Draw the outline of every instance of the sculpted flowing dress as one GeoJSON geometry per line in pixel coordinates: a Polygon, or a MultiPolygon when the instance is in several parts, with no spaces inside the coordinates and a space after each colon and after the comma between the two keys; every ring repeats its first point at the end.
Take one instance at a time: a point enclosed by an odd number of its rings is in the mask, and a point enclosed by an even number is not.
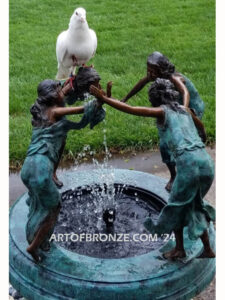
{"type": "Polygon", "coordinates": [[[214,165],[212,160],[206,151],[205,147],[200,138],[194,123],[190,114],[185,111],[179,112],[172,110],[168,105],[162,105],[165,115],[165,120],[163,125],[159,125],[162,133],[161,137],[163,142],[167,144],[174,158],[177,169],[177,175],[173,184],[168,203],[163,209],[160,214],[156,225],[149,217],[145,222],[145,227],[152,233],[170,233],[174,230],[187,226],[190,239],[195,239],[202,235],[207,228],[210,220],[215,220],[215,211],[213,207],[206,203],[203,199],[210,187],[214,177],[214,165]]]}
{"type": "MultiPolygon", "coordinates": [[[[190,95],[190,99],[189,108],[193,110],[196,115],[199,119],[202,119],[203,114],[205,105],[193,83],[186,77],[182,74],[181,73],[182,76],[185,80],[185,85],[188,90],[190,95]]],[[[162,159],[163,162],[167,164],[175,164],[174,159],[166,143],[164,143],[163,139],[160,137],[164,134],[161,132],[161,128],[158,127],[158,131],[160,139],[160,151],[162,159]]],[[[182,106],[183,104],[183,98],[181,94],[178,100],[178,101],[182,106]]]]}
{"type": "MultiPolygon", "coordinates": [[[[28,189],[29,197],[27,201],[29,207],[28,222],[27,220],[26,231],[27,239],[30,244],[33,240],[40,226],[49,214],[55,210],[59,205],[61,200],[60,198],[60,194],[55,184],[52,179],[54,168],[54,164],[59,160],[59,152],[69,130],[76,129],[78,130],[84,128],[88,123],[92,129],[97,124],[105,118],[105,112],[103,108],[99,108],[95,100],[87,103],[84,107],[84,113],[81,121],[77,123],[67,120],[65,117],[48,127],[34,127],[32,133],[32,137],[30,145],[28,149],[27,156],[24,162],[21,172],[21,176],[22,180],[28,189]]],[[[50,231],[49,236],[52,235],[50,231]]]]}

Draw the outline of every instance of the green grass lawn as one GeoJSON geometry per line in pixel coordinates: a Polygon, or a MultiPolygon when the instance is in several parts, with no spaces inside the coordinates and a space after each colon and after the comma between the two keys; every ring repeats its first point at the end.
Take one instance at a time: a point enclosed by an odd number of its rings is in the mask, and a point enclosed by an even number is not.
{"type": "MultiPolygon", "coordinates": [[[[192,80],[206,104],[206,108],[203,120],[208,136],[208,142],[214,142],[215,136],[215,6],[214,0],[143,0],[134,1],[124,0],[87,0],[83,1],[61,0],[9,0],[10,14],[10,86],[10,164],[13,165],[24,160],[31,136],[31,116],[29,110],[31,105],[35,102],[37,85],[41,81],[48,78],[54,79],[57,71],[57,64],[55,52],[56,39],[59,33],[68,27],[69,20],[75,8],[80,6],[86,8],[89,27],[96,31],[98,39],[98,46],[96,55],[91,61],[102,78],[101,82],[104,88],[109,79],[113,81],[112,96],[121,100],[138,80],[146,74],[146,59],[150,53],[157,50],[166,55],[175,65],[178,71],[184,74],[192,80]]],[[[120,149],[131,147],[138,149],[151,148],[159,142],[153,119],[131,116],[106,107],[107,113],[106,122],[102,123],[92,130],[88,128],[78,131],[69,132],[68,136],[65,155],[77,154],[88,143],[92,148],[100,152],[103,148],[103,128],[107,128],[107,142],[109,147],[120,149]]],[[[128,102],[134,105],[148,105],[147,87],[128,102]]],[[[77,116],[72,120],[78,120],[77,116]]]]}

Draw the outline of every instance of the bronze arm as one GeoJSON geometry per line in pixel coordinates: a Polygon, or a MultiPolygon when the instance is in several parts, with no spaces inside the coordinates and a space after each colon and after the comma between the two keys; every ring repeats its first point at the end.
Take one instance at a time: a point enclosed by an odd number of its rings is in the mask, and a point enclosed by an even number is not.
{"type": "Polygon", "coordinates": [[[184,83],[184,79],[180,76],[174,75],[172,75],[170,79],[171,79],[171,81],[175,86],[178,91],[182,94],[183,98],[183,104],[185,107],[189,107],[190,97],[188,90],[185,85],[184,83]]]}
{"type": "Polygon", "coordinates": [[[125,97],[120,101],[125,102],[130,98],[140,91],[149,81],[147,76],[143,78],[132,88],[132,89],[127,95],[127,96],[125,97]]]}
{"type": "Polygon", "coordinates": [[[51,115],[53,119],[58,118],[63,116],[66,115],[80,114],[84,112],[84,107],[82,106],[78,106],[80,107],[59,107],[53,108],[51,111],[51,115]]]}
{"type": "Polygon", "coordinates": [[[163,109],[159,107],[155,108],[141,107],[134,107],[126,104],[118,100],[113,99],[106,96],[104,91],[100,90],[94,86],[92,85],[90,88],[90,92],[97,97],[97,98],[111,106],[123,112],[139,116],[152,117],[159,118],[163,120],[164,118],[164,113],[163,109]]]}

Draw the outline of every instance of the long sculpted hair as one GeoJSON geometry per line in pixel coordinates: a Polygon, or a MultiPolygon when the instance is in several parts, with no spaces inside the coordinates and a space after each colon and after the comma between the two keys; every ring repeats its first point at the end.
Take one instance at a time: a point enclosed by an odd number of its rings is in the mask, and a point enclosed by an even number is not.
{"type": "Polygon", "coordinates": [[[168,79],[171,75],[171,74],[175,73],[175,66],[170,62],[168,58],[161,53],[156,51],[149,55],[147,59],[147,64],[154,67],[158,71],[160,79],[161,78],[163,78],[168,79]]]}
{"type": "Polygon", "coordinates": [[[173,110],[178,112],[185,113],[186,112],[182,108],[177,101],[179,97],[179,93],[175,88],[174,84],[169,80],[161,78],[157,78],[153,84],[150,87],[148,92],[149,96],[149,100],[151,103],[153,107],[157,107],[161,105],[167,105],[173,110]]]}
{"type": "Polygon", "coordinates": [[[75,90],[71,92],[73,95],[75,100],[84,100],[85,98],[85,93],[89,93],[89,89],[92,84],[94,84],[94,82],[102,80],[101,79],[101,78],[95,69],[91,67],[80,67],[77,74],[73,85],[74,89],[75,90]]]}
{"type": "Polygon", "coordinates": [[[58,81],[48,79],[43,81],[38,85],[37,90],[38,97],[35,102],[30,109],[30,113],[32,114],[32,125],[35,127],[46,127],[50,125],[51,124],[46,114],[45,113],[47,109],[55,104],[55,100],[57,100],[58,96],[58,88],[62,84],[58,81]]]}

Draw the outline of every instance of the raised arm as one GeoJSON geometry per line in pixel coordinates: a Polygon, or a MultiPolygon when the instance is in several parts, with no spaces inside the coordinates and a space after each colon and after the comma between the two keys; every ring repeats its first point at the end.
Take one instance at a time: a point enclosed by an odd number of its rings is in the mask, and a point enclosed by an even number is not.
{"type": "Polygon", "coordinates": [[[190,97],[188,90],[185,85],[184,83],[184,79],[181,76],[173,75],[171,77],[171,83],[172,81],[178,91],[182,94],[183,98],[183,104],[185,107],[189,107],[190,97]]]}
{"type": "Polygon", "coordinates": [[[53,108],[51,113],[57,118],[66,115],[80,114],[84,112],[84,107],[82,106],[78,106],[80,107],[59,107],[53,108]]]}
{"type": "Polygon", "coordinates": [[[143,78],[132,88],[132,89],[122,100],[122,102],[125,102],[130,98],[140,91],[149,81],[147,76],[143,78]]]}
{"type": "Polygon", "coordinates": [[[141,107],[134,107],[126,104],[118,100],[113,99],[106,96],[104,92],[105,91],[100,90],[94,86],[92,85],[90,89],[91,94],[95,95],[97,98],[120,111],[139,116],[152,117],[159,118],[163,120],[164,118],[164,111],[159,107],[155,108],[141,107]]]}
{"type": "Polygon", "coordinates": [[[107,93],[107,97],[111,97],[112,81],[111,81],[107,83],[107,88],[106,88],[107,90],[106,95],[107,93]]]}
{"type": "MultiPolygon", "coordinates": [[[[67,115],[80,114],[84,112],[84,108],[83,106],[77,107],[67,107],[55,106],[57,107],[53,107],[49,112],[49,116],[51,120],[55,120],[65,115],[67,115]]],[[[70,92],[72,88],[69,82],[67,83],[65,83],[62,88],[59,92],[59,100],[60,98],[62,102],[63,100],[63,98],[70,92]]]]}

